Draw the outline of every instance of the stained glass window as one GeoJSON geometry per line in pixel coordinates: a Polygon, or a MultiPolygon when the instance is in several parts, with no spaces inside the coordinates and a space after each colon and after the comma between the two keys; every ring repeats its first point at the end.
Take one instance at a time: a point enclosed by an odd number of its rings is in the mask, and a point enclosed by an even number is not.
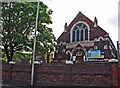
{"type": "Polygon", "coordinates": [[[83,30],[81,30],[81,41],[83,41],[83,30]]]}
{"type": "Polygon", "coordinates": [[[85,29],[85,40],[88,40],[88,29],[85,29]]]}
{"type": "Polygon", "coordinates": [[[77,31],[77,36],[76,34],[77,38],[77,41],[79,41],[79,36],[80,38],[79,31],[78,29],[77,31]]]}
{"type": "Polygon", "coordinates": [[[72,33],[72,42],[81,41],[88,40],[88,28],[86,24],[82,23],[78,23],[78,24],[74,26],[72,33]]]}
{"type": "Polygon", "coordinates": [[[72,42],[75,42],[75,29],[72,33],[72,42]]]}

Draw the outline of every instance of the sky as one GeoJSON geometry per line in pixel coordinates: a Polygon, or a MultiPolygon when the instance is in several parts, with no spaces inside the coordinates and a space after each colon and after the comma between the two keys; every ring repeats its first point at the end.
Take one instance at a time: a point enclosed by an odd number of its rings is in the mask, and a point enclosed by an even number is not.
{"type": "Polygon", "coordinates": [[[40,0],[42,1],[46,4],[47,4],[49,8],[53,10],[53,14],[51,15],[53,24],[48,26],[53,29],[53,32],[56,38],[58,38],[64,30],[64,24],[67,23],[69,25],[71,22],[76,16],[79,12],[80,11],[86,16],[93,21],[94,21],[94,17],[97,17],[98,23],[99,26],[109,33],[109,35],[113,41],[116,47],[116,41],[118,41],[118,4],[119,0],[40,0]]]}

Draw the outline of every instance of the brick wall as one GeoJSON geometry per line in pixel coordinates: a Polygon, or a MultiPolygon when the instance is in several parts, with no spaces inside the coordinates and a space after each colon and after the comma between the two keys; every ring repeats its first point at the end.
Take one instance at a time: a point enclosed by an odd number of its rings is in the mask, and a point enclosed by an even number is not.
{"type": "MultiPolygon", "coordinates": [[[[45,64],[47,65],[35,65],[35,71],[34,80],[34,84],[38,86],[116,86],[120,85],[120,68],[118,71],[117,63],[106,63],[87,62],[83,63],[71,65],[55,64],[51,65],[45,64]]],[[[11,83],[19,85],[30,85],[31,69],[31,65],[13,65],[3,64],[2,68],[3,74],[2,73],[3,78],[3,82],[6,83],[11,83]]]]}
{"type": "Polygon", "coordinates": [[[119,76],[118,72],[119,73],[118,67],[117,69],[118,65],[116,63],[112,63],[111,65],[112,77],[112,85],[117,86],[118,86],[118,83],[119,79],[118,81],[119,77],[118,74],[119,76]]]}
{"type": "Polygon", "coordinates": [[[118,79],[119,77],[118,81],[119,88],[120,86],[120,68],[117,70],[119,70],[118,77],[119,75],[118,79]]]}

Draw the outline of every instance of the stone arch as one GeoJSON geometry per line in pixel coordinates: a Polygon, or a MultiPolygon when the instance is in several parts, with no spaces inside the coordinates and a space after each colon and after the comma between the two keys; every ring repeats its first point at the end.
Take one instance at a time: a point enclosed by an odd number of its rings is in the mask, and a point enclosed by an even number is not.
{"type": "Polygon", "coordinates": [[[65,42],[60,42],[59,45],[63,45],[64,43],[65,42]]]}
{"type": "Polygon", "coordinates": [[[98,41],[104,40],[104,39],[101,35],[98,39],[98,41]]]}
{"type": "MultiPolygon", "coordinates": [[[[77,37],[74,35],[78,33],[76,32],[74,32],[75,29],[74,28],[77,24],[82,23],[86,25],[87,29],[87,30],[84,30],[83,33],[83,41],[85,41],[85,37],[85,31],[88,32],[88,33],[86,33],[87,34],[88,34],[87,36],[88,38],[86,38],[87,39],[89,40],[89,31],[90,29],[89,25],[85,22],[83,21],[79,21],[75,23],[72,27],[70,31],[70,42],[76,42],[77,41],[77,37]]],[[[83,29],[79,29],[80,33],[79,31],[79,34],[81,34],[81,30],[83,29]]],[[[81,39],[81,35],[80,38],[78,39],[81,39]]]]}
{"type": "Polygon", "coordinates": [[[72,50],[72,56],[76,56],[77,61],[79,58],[79,61],[83,61],[84,60],[84,56],[87,60],[87,50],[79,44],[72,50]]]}
{"type": "Polygon", "coordinates": [[[66,52],[66,58],[67,60],[71,60],[71,53],[68,49],[66,52]]]}

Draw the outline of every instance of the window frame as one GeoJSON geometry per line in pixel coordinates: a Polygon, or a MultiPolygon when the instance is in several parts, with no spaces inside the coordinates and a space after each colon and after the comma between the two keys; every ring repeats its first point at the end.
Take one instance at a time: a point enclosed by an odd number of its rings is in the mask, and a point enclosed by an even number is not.
{"type": "Polygon", "coordinates": [[[79,30],[79,41],[87,41],[89,40],[89,32],[90,28],[88,24],[86,22],[80,21],[78,22],[76,22],[72,27],[70,32],[71,36],[70,35],[70,40],[71,44],[73,42],[78,42],[77,37],[78,39],[77,34],[77,30],[79,30]],[[81,23],[87,27],[83,28],[75,29],[75,27],[78,27],[76,26],[81,24],[81,23]],[[75,31],[75,38],[74,36],[75,40],[74,38],[75,41],[73,41],[73,31],[75,31]],[[84,36],[81,36],[81,32],[83,29],[83,35],[84,36]],[[85,31],[87,30],[87,37],[86,39],[86,34],[85,36],[86,32],[85,31]],[[83,39],[84,40],[81,40],[82,38],[83,37],[83,39]]]}

